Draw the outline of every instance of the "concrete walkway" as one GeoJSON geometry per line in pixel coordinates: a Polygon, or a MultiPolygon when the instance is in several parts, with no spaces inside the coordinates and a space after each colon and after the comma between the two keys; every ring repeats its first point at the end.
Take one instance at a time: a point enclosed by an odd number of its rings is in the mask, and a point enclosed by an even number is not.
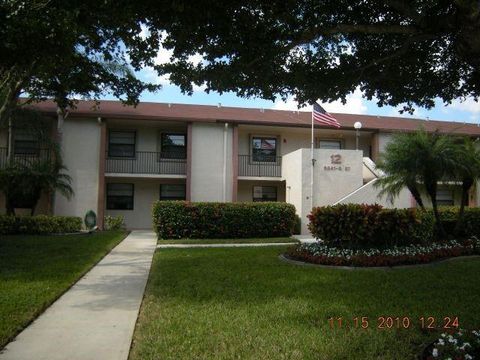
{"type": "Polygon", "coordinates": [[[131,231],[133,232],[78,282],[10,343],[0,355],[0,360],[119,360],[128,358],[133,333],[149,272],[156,243],[156,235],[150,231],[131,231]]]}
{"type": "Polygon", "coordinates": [[[292,237],[298,240],[302,243],[313,243],[317,241],[312,235],[294,235],[292,237]]]}
{"type": "Polygon", "coordinates": [[[167,248],[227,248],[250,247],[257,247],[276,246],[295,245],[295,242],[286,242],[284,243],[237,243],[215,244],[165,244],[157,245],[158,249],[167,248]]]}

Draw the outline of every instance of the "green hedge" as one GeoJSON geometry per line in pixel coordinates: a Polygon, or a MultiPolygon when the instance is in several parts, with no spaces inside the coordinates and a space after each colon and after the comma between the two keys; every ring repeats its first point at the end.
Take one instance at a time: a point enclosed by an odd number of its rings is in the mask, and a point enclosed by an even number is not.
{"type": "MultiPolygon", "coordinates": [[[[462,227],[463,233],[459,234],[467,237],[472,236],[480,236],[480,207],[466,207],[465,209],[463,226],[462,227]]],[[[454,235],[454,231],[457,221],[458,217],[459,207],[451,206],[440,206],[439,211],[440,217],[444,228],[449,235],[454,235]]],[[[433,212],[430,209],[429,212],[433,212]]]]}
{"type": "Polygon", "coordinates": [[[274,202],[256,203],[193,203],[182,201],[157,201],[153,207],[153,221],[155,230],[161,239],[190,238],[254,238],[291,236],[295,226],[295,208],[292,204],[274,202]]]}
{"type": "Polygon", "coordinates": [[[384,209],[379,205],[340,204],[340,205],[314,208],[309,216],[309,229],[314,236],[323,240],[329,245],[342,246],[353,248],[359,248],[368,246],[383,247],[416,243],[430,243],[433,239],[433,216],[429,213],[421,212],[414,209],[384,209]]]}
{"type": "Polygon", "coordinates": [[[77,232],[81,230],[82,226],[82,219],[78,217],[41,215],[31,216],[16,216],[0,215],[0,234],[6,235],[7,234],[42,234],[65,233],[77,232]]]}

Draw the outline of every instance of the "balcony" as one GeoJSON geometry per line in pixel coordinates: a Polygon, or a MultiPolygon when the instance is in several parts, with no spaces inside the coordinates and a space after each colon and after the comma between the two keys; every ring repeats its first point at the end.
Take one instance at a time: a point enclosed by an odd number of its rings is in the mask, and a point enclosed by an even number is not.
{"type": "Polygon", "coordinates": [[[239,161],[238,176],[245,177],[281,177],[281,157],[277,156],[266,156],[260,157],[258,156],[254,158],[252,155],[239,155],[239,161]]]}
{"type": "Polygon", "coordinates": [[[105,172],[113,174],[135,174],[158,175],[186,175],[186,159],[167,156],[159,152],[136,151],[134,158],[116,157],[108,157],[107,153],[105,172]]]}
{"type": "Polygon", "coordinates": [[[10,160],[8,157],[8,148],[0,148],[0,169],[4,169],[11,160],[14,164],[27,167],[39,161],[47,160],[51,160],[52,153],[50,149],[31,149],[25,153],[20,153],[14,154],[10,160]]]}

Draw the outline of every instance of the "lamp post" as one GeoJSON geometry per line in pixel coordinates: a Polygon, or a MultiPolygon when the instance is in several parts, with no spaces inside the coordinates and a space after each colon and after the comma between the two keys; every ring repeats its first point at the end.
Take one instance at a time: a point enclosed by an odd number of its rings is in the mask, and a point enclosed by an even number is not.
{"type": "Polygon", "coordinates": [[[362,123],[358,121],[354,123],[354,127],[356,131],[356,150],[358,150],[359,146],[359,139],[360,135],[359,131],[362,127],[362,123]]]}

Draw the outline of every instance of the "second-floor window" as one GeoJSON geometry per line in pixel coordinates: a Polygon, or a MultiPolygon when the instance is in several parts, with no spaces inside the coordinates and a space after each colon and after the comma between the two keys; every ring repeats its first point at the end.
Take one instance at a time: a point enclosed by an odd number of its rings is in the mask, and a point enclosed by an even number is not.
{"type": "Polygon", "coordinates": [[[186,159],[186,134],[170,133],[161,133],[161,158],[172,159],[186,159]]]}
{"type": "Polygon", "coordinates": [[[38,137],[33,133],[20,130],[16,130],[14,133],[14,143],[13,149],[14,155],[28,155],[35,156],[39,155],[39,150],[40,152],[39,145],[38,137]]]}
{"type": "Polygon", "coordinates": [[[338,150],[342,149],[342,141],[340,140],[330,140],[320,139],[319,142],[319,146],[317,146],[321,149],[333,149],[338,150]]]}
{"type": "Polygon", "coordinates": [[[277,138],[273,137],[252,137],[252,160],[256,162],[276,162],[277,158],[277,138]]]}
{"type": "Polygon", "coordinates": [[[136,135],[135,131],[124,131],[112,130],[109,132],[109,136],[108,153],[109,157],[127,157],[131,158],[135,157],[135,143],[136,135]]]}

